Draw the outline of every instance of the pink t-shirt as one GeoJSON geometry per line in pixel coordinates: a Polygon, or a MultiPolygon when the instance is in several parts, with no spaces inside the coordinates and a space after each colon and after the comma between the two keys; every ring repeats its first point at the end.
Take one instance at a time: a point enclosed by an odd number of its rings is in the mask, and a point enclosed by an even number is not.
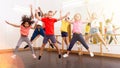
{"type": "Polygon", "coordinates": [[[80,21],[76,22],[73,22],[73,31],[71,32],[76,33],[81,33],[82,32],[81,27],[82,29],[82,24],[84,24],[80,21]]]}
{"type": "Polygon", "coordinates": [[[28,36],[29,32],[29,31],[31,28],[31,26],[26,28],[25,27],[21,25],[20,27],[20,31],[21,35],[28,36]]]}

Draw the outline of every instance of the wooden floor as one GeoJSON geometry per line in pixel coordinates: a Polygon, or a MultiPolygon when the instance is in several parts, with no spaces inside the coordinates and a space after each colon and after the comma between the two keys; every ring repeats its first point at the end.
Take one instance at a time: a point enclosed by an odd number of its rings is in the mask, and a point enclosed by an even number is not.
{"type": "MultiPolygon", "coordinates": [[[[31,53],[31,51],[21,51],[23,52],[18,52],[16,59],[12,59],[11,57],[12,53],[10,53],[0,54],[0,68],[120,68],[120,59],[115,58],[101,57],[96,56],[92,58],[88,55],[85,55],[79,56],[76,54],[69,54],[71,55],[67,58],[63,58],[59,59],[57,53],[55,52],[51,52],[45,51],[42,57],[41,56],[41,60],[33,59],[31,53]]],[[[36,51],[36,55],[38,56],[39,51],[36,51]]]]}

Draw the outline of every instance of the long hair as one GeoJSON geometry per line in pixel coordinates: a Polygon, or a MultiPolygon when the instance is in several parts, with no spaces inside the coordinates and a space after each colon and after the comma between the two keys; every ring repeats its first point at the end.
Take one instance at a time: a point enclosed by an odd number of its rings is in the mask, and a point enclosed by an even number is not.
{"type": "Polygon", "coordinates": [[[28,15],[24,15],[23,14],[22,18],[21,22],[22,21],[21,25],[23,25],[25,27],[24,25],[26,21],[27,22],[29,23],[29,27],[30,26],[35,22],[31,20],[33,19],[32,18],[27,16],[28,15]]]}

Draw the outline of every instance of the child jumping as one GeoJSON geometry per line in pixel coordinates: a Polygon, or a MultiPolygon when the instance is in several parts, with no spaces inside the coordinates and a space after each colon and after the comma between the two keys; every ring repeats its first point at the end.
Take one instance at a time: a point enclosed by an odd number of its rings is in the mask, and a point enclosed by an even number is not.
{"type": "Polygon", "coordinates": [[[18,25],[12,24],[7,21],[5,21],[6,23],[12,26],[16,27],[20,27],[20,33],[21,35],[19,40],[14,51],[14,55],[11,57],[14,58],[16,57],[16,53],[18,50],[18,49],[22,43],[22,42],[26,42],[28,44],[32,51],[32,54],[33,58],[36,58],[36,55],[35,55],[33,47],[31,46],[31,42],[30,42],[28,37],[29,33],[29,31],[32,27],[30,26],[35,22],[31,20],[31,18],[25,15],[22,17],[22,21],[21,25],[18,25]]]}
{"type": "Polygon", "coordinates": [[[77,12],[74,16],[74,22],[72,22],[73,26],[73,36],[70,43],[69,48],[67,50],[67,54],[64,54],[63,57],[68,57],[70,52],[73,47],[76,41],[77,43],[77,41],[81,42],[82,45],[87,49],[90,54],[91,57],[95,56],[94,55],[89,49],[89,48],[84,39],[82,35],[82,31],[81,33],[82,29],[81,28],[83,25],[82,26],[83,22],[82,20],[81,22],[81,15],[78,13],[77,12]]]}
{"type": "MultiPolygon", "coordinates": [[[[53,14],[53,11],[48,11],[47,17],[41,18],[38,16],[38,13],[37,16],[38,20],[41,20],[45,26],[44,29],[45,27],[45,34],[44,38],[43,43],[40,50],[40,54],[38,59],[40,60],[43,52],[43,50],[49,39],[50,39],[52,43],[53,43],[57,50],[59,55],[57,56],[60,58],[61,58],[61,54],[60,50],[57,45],[54,33],[54,23],[58,21],[63,19],[63,18],[67,17],[69,13],[64,16],[59,18],[60,19],[52,18],[53,14]]],[[[38,12],[36,9],[36,13],[38,12]]]]}

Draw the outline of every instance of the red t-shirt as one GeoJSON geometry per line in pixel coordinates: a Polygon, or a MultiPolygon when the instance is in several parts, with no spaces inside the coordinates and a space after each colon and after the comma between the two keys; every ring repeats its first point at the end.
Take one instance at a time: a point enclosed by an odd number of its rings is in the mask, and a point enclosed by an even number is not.
{"type": "Polygon", "coordinates": [[[43,18],[40,20],[44,23],[45,29],[45,34],[48,35],[54,35],[54,23],[58,21],[56,20],[58,19],[52,18],[45,17],[47,18],[43,18]]]}

